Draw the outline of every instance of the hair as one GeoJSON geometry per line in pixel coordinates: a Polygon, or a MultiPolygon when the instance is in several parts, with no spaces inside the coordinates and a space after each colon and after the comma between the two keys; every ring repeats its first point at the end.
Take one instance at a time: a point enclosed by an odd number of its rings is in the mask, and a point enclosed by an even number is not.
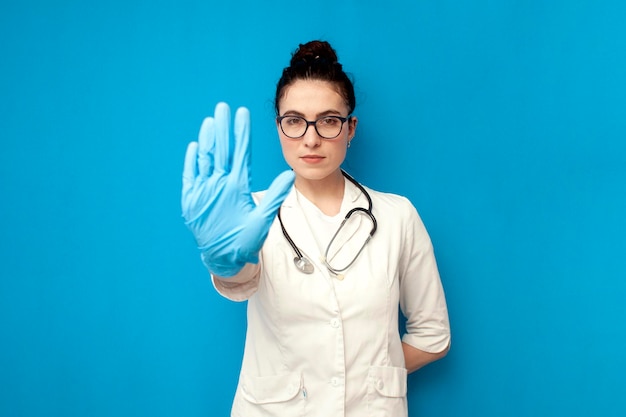
{"type": "Polygon", "coordinates": [[[338,58],[336,52],[328,42],[324,41],[315,40],[301,45],[292,53],[292,57],[289,66],[283,69],[282,75],[277,84],[275,100],[275,106],[276,114],[279,115],[279,102],[284,95],[285,89],[297,80],[318,80],[330,82],[336,86],[340,95],[344,98],[350,114],[353,112],[356,106],[356,102],[353,83],[349,76],[343,70],[342,65],[338,62],[338,58]]]}

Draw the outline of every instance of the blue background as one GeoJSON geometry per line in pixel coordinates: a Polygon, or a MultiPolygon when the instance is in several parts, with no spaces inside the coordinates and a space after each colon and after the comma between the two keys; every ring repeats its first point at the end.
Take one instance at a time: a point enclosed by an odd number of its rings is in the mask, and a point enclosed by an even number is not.
{"type": "Polygon", "coordinates": [[[0,10],[0,410],[1,416],[228,416],[239,369],[245,330],[245,304],[230,303],[216,295],[180,216],[179,198],[183,156],[187,142],[195,139],[201,121],[221,100],[251,109],[253,128],[253,187],[261,190],[285,167],[274,128],[272,102],[276,80],[297,44],[317,37],[331,41],[357,84],[359,131],[345,166],[358,180],[374,188],[407,195],[420,211],[434,242],[448,301],[453,331],[453,346],[449,356],[409,377],[411,416],[622,416],[626,414],[626,306],[626,189],[626,3],[619,1],[564,0],[492,1],[339,1],[296,2],[100,1],[3,1],[0,10]]]}

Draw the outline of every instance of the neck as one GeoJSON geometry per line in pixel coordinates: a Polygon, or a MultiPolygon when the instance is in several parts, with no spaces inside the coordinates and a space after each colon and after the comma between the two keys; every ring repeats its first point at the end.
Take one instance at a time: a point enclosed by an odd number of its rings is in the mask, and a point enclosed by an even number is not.
{"type": "Polygon", "coordinates": [[[340,210],[345,188],[345,178],[339,169],[336,172],[321,180],[310,180],[300,177],[296,177],[295,184],[296,189],[305,197],[319,208],[325,214],[331,216],[336,215],[340,210]]]}

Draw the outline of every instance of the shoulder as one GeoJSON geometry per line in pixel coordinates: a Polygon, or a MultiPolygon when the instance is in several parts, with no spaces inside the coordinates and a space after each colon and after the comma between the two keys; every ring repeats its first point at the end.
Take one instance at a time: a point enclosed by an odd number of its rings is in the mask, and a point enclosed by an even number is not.
{"type": "Polygon", "coordinates": [[[397,194],[379,191],[370,188],[366,186],[363,186],[370,196],[373,204],[373,209],[382,214],[394,214],[397,216],[406,216],[410,217],[417,215],[417,211],[413,204],[407,197],[397,194]]]}
{"type": "Polygon", "coordinates": [[[392,193],[378,191],[364,186],[372,200],[372,211],[377,220],[380,230],[385,229],[398,236],[404,236],[408,239],[413,239],[420,236],[426,238],[428,233],[420,215],[414,205],[407,197],[392,193]]]}
{"type": "Polygon", "coordinates": [[[371,197],[372,201],[372,211],[376,219],[380,230],[385,230],[388,235],[403,242],[401,246],[400,251],[411,256],[418,252],[428,251],[432,249],[432,245],[429,234],[417,210],[410,200],[406,197],[401,195],[373,190],[369,188],[364,187],[371,197]]]}

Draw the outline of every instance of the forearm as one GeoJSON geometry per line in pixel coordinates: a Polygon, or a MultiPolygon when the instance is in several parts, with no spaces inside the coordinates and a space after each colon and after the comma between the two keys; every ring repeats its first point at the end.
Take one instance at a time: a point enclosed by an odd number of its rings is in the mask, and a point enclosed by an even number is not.
{"type": "Polygon", "coordinates": [[[405,364],[406,368],[409,373],[413,372],[421,368],[430,363],[440,359],[444,357],[447,353],[449,349],[449,344],[443,351],[436,353],[431,353],[423,351],[412,346],[406,343],[402,342],[402,344],[405,360],[405,364]]]}

